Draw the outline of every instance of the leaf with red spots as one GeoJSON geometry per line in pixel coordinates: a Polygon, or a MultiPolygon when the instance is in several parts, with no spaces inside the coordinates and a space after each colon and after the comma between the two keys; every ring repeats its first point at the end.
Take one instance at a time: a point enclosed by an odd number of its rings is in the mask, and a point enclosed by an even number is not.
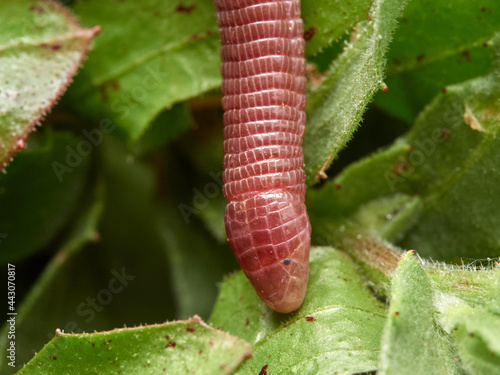
{"type": "Polygon", "coordinates": [[[55,338],[46,345],[18,374],[48,375],[85,372],[103,374],[132,373],[136,374],[145,373],[161,374],[166,367],[169,374],[184,374],[193,373],[210,375],[215,373],[230,374],[243,360],[251,355],[251,347],[245,341],[213,328],[204,323],[197,315],[190,319],[162,324],[129,328],[122,328],[111,331],[88,334],[66,334],[58,331],[55,338]],[[185,332],[191,328],[196,332],[185,332]]]}
{"type": "MultiPolygon", "coordinates": [[[[69,103],[85,116],[97,119],[110,118],[124,136],[137,141],[160,113],[178,103],[219,87],[221,82],[220,71],[219,43],[213,3],[202,0],[182,1],[126,1],[122,2],[91,0],[82,2],[75,2],[72,9],[84,25],[100,24],[105,32],[98,38],[86,64],[68,94],[69,103]]],[[[175,122],[167,121],[161,127],[175,127],[175,122]]]]}
{"type": "Polygon", "coordinates": [[[500,220],[497,208],[500,204],[497,188],[500,183],[500,174],[497,166],[500,126],[497,115],[500,111],[500,77],[496,72],[487,76],[449,87],[445,93],[439,93],[420,115],[409,133],[399,139],[389,148],[353,164],[335,179],[318,190],[308,191],[308,208],[312,226],[325,244],[340,244],[351,226],[359,233],[368,232],[375,237],[387,240],[407,249],[415,249],[423,256],[441,260],[460,263],[460,257],[480,259],[495,256],[500,251],[497,239],[500,220]],[[335,188],[337,184],[343,185],[341,190],[335,188]]]}
{"type": "Polygon", "coordinates": [[[388,56],[387,76],[385,80],[390,92],[378,94],[375,99],[376,104],[392,115],[410,124],[415,117],[434,96],[446,86],[489,73],[492,61],[492,56],[488,48],[483,45],[489,42],[500,29],[500,2],[493,0],[476,1],[460,0],[454,1],[452,6],[445,0],[438,1],[410,1],[399,27],[396,31],[388,56]]]}
{"type": "Polygon", "coordinates": [[[372,3],[372,0],[303,0],[301,3],[301,11],[304,22],[304,26],[306,43],[306,55],[314,55],[340,38],[348,30],[350,31],[357,23],[365,19],[372,3]]]}
{"type": "Polygon", "coordinates": [[[328,70],[324,79],[319,87],[311,90],[308,99],[307,109],[308,117],[303,145],[305,161],[306,183],[311,186],[327,176],[325,171],[351,138],[357,127],[367,106],[377,91],[384,87],[383,79],[385,74],[384,70],[387,52],[392,35],[396,27],[396,19],[404,8],[406,1],[400,0],[375,0],[369,11],[373,20],[365,19],[357,24],[352,33],[350,41],[337,59],[333,61],[328,70]]]}
{"type": "Polygon", "coordinates": [[[17,149],[24,148],[27,136],[53,106],[65,90],[75,74],[99,28],[95,27],[91,29],[82,28],[71,14],[55,1],[4,0],[0,2],[0,13],[2,17],[0,24],[0,161],[0,169],[4,168],[17,149]]]}

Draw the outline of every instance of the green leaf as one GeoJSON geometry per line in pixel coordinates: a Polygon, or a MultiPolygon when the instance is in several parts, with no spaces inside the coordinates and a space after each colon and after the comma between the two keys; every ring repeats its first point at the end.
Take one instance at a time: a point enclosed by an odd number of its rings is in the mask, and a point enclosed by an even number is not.
{"type": "Polygon", "coordinates": [[[0,3],[0,96],[0,162],[4,168],[17,149],[22,149],[27,136],[51,108],[59,97],[64,92],[84,57],[92,40],[100,28],[85,29],[80,26],[71,14],[54,1],[5,0],[0,3]]]}
{"type": "Polygon", "coordinates": [[[455,84],[490,72],[492,60],[490,49],[486,47],[496,31],[500,31],[500,3],[495,0],[476,2],[465,0],[454,1],[452,7],[447,0],[425,0],[409,2],[388,54],[388,64],[386,81],[390,92],[376,95],[376,104],[390,113],[410,123],[429,101],[448,85],[455,84]]]}
{"type": "Polygon", "coordinates": [[[343,35],[346,31],[350,31],[357,23],[367,18],[372,2],[372,0],[360,0],[356,1],[340,0],[310,0],[301,2],[301,11],[304,22],[304,26],[306,43],[306,55],[313,55],[320,51],[331,44],[343,35]]]}
{"type": "Polygon", "coordinates": [[[59,331],[54,339],[29,363],[18,374],[56,375],[61,374],[114,374],[118,373],[155,374],[163,373],[182,374],[190,373],[205,374],[228,374],[237,367],[239,363],[251,355],[251,347],[242,340],[206,325],[197,315],[188,320],[142,327],[117,329],[112,331],[92,334],[65,334],[59,331]]]}
{"type": "Polygon", "coordinates": [[[143,135],[133,146],[134,151],[139,154],[146,154],[159,148],[167,143],[176,139],[179,135],[188,130],[192,120],[191,114],[187,105],[180,103],[173,106],[172,109],[161,112],[148,128],[143,135]]]}
{"type": "MultiPolygon", "coordinates": [[[[220,86],[220,69],[219,44],[215,19],[215,9],[210,1],[194,0],[185,6],[179,2],[150,0],[138,2],[125,2],[118,5],[115,2],[92,0],[75,2],[72,8],[83,24],[100,24],[105,32],[97,39],[85,68],[77,78],[68,95],[71,105],[87,116],[97,118],[107,117],[117,124],[122,134],[136,141],[160,112],[179,102],[220,86]]],[[[166,123],[162,126],[172,126],[166,123]]]]}
{"type": "Polygon", "coordinates": [[[405,0],[375,0],[369,13],[372,19],[358,23],[352,35],[351,41],[342,54],[331,66],[322,84],[318,89],[311,92],[308,98],[308,123],[303,143],[307,184],[311,185],[325,176],[325,171],[339,152],[351,138],[359,123],[367,105],[372,98],[376,91],[384,87],[383,81],[385,61],[385,56],[391,37],[396,25],[395,19],[399,16],[405,5],[405,0]]]}
{"type": "MultiPolygon", "coordinates": [[[[47,340],[47,336],[52,337],[53,326],[61,326],[67,329],[75,329],[78,325],[73,321],[68,321],[61,325],[58,314],[54,314],[56,311],[60,313],[68,303],[68,299],[61,299],[58,294],[71,286],[65,274],[66,267],[88,243],[98,240],[97,224],[102,212],[103,205],[102,189],[97,189],[87,200],[83,206],[84,208],[62,246],[61,250],[46,267],[35,285],[19,307],[15,322],[16,364],[18,369],[32,357],[34,353],[40,349],[47,340]]],[[[0,348],[4,353],[10,346],[10,341],[7,334],[10,327],[9,322],[2,327],[0,339],[0,348]]],[[[10,361],[3,355],[0,359],[0,373],[6,373],[5,369],[13,369],[6,364],[10,361]]],[[[23,275],[23,269],[18,267],[18,275],[23,275]]],[[[76,285],[72,283],[71,288],[74,294],[76,285]]]]}
{"type": "MultiPolygon", "coordinates": [[[[500,371],[500,316],[489,313],[478,308],[474,308],[463,303],[459,299],[443,297],[440,301],[441,312],[443,316],[444,325],[453,338],[458,350],[463,365],[468,372],[474,374],[493,374],[500,371]]],[[[499,274],[497,270],[497,278],[499,274]]]]}
{"type": "MultiPolygon", "coordinates": [[[[499,123],[498,119],[500,87],[497,82],[497,75],[492,75],[449,87],[447,92],[439,94],[419,116],[409,134],[396,142],[392,147],[351,166],[341,175],[318,192],[310,192],[308,203],[312,221],[316,223],[321,234],[328,232],[333,225],[326,224],[330,229],[322,229],[326,218],[342,220],[342,216],[354,215],[358,208],[370,204],[379,211],[377,215],[391,217],[387,221],[398,223],[398,216],[403,213],[407,218],[395,229],[381,221],[373,228],[375,221],[369,220],[372,232],[387,235],[387,239],[395,239],[402,248],[415,248],[421,255],[458,262],[460,257],[484,258],[498,253],[498,243],[495,239],[500,222],[495,209],[500,203],[495,192],[500,178],[496,164],[499,123]],[[372,203],[381,200],[393,200],[401,194],[417,201],[406,208],[405,199],[400,206],[387,207],[386,212],[381,211],[372,203]]],[[[366,232],[368,225],[365,220],[365,227],[360,229],[366,232]]]]}
{"type": "Polygon", "coordinates": [[[20,152],[17,157],[9,167],[7,173],[0,176],[0,229],[2,235],[1,242],[0,263],[21,259],[47,245],[61,229],[75,209],[73,202],[78,202],[85,186],[90,164],[88,158],[83,158],[77,155],[76,151],[79,145],[78,139],[69,133],[55,132],[49,132],[42,139],[30,137],[30,147],[20,152]]]}
{"type": "Polygon", "coordinates": [[[341,374],[376,370],[381,332],[385,317],[384,306],[375,299],[363,283],[350,258],[344,254],[331,248],[312,248],[310,263],[310,276],[307,293],[303,304],[300,309],[291,314],[279,314],[269,309],[258,297],[242,272],[232,275],[222,283],[221,290],[210,321],[215,326],[244,339],[253,345],[253,353],[252,358],[243,363],[236,374],[256,374],[265,367],[269,373],[330,374],[336,373],[341,374]]]}
{"type": "Polygon", "coordinates": [[[415,251],[409,251],[401,260],[392,280],[391,302],[382,340],[380,361],[378,373],[382,375],[410,373],[415,374],[463,374],[461,367],[453,360],[455,353],[448,337],[444,336],[434,318],[433,293],[431,283],[426,274],[413,255],[415,251]]]}

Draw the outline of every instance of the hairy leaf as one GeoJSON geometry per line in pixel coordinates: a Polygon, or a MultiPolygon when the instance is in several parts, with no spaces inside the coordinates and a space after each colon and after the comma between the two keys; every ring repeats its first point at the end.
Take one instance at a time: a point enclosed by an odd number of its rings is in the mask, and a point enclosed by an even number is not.
{"type": "Polygon", "coordinates": [[[237,367],[240,362],[251,354],[251,347],[242,340],[206,325],[197,315],[188,320],[141,327],[116,329],[112,331],[90,334],[65,334],[59,331],[54,339],[31,361],[17,374],[22,375],[35,374],[39,375],[100,373],[104,375],[120,373],[153,374],[165,373],[180,374],[184,373],[211,374],[217,373],[228,374],[237,367]]]}
{"type": "Polygon", "coordinates": [[[391,302],[382,340],[379,373],[383,375],[409,373],[422,375],[435,373],[452,374],[464,374],[462,368],[453,360],[455,353],[449,338],[442,334],[434,317],[433,292],[430,281],[426,274],[413,255],[415,251],[409,251],[402,259],[393,277],[392,282],[391,302]]]}
{"type": "Polygon", "coordinates": [[[339,152],[351,138],[359,123],[367,105],[376,91],[384,87],[383,83],[385,62],[385,57],[391,37],[396,25],[395,19],[399,16],[405,5],[405,0],[375,0],[370,11],[370,20],[363,21],[357,24],[351,38],[350,42],[338,59],[331,65],[320,87],[309,95],[308,102],[308,123],[303,145],[304,149],[306,177],[307,184],[310,185],[325,177],[325,171],[339,152]]]}
{"type": "Polygon", "coordinates": [[[25,140],[29,134],[51,108],[65,90],[78,68],[99,28],[86,29],[81,27],[69,12],[54,1],[5,0],[0,3],[0,156],[1,169],[6,167],[9,159],[18,149],[24,148],[25,140]]]}
{"type": "MultiPolygon", "coordinates": [[[[361,207],[382,200],[390,200],[402,194],[416,201],[408,206],[404,199],[400,205],[387,206],[386,210],[376,213],[382,218],[376,226],[374,220],[368,219],[375,231],[385,227],[381,233],[405,248],[413,248],[423,255],[441,259],[458,261],[459,257],[481,258],[491,256],[499,252],[495,234],[500,224],[496,211],[498,196],[495,192],[500,176],[496,167],[497,134],[499,127],[498,114],[500,110],[497,98],[500,92],[496,74],[487,77],[480,78],[458,85],[449,87],[447,92],[439,94],[420,115],[410,133],[395,143],[391,148],[353,165],[335,180],[320,191],[312,191],[309,195],[309,206],[312,220],[328,217],[342,219],[340,215],[352,215],[361,207]],[[399,220],[402,214],[407,218],[403,221],[399,220]],[[397,229],[391,231],[392,225],[397,225],[397,229]]],[[[321,229],[326,221],[322,219],[317,228],[331,238],[331,233],[321,229]]],[[[357,229],[368,230],[366,223],[357,229]]],[[[365,208],[363,216],[368,212],[365,208]]]]}

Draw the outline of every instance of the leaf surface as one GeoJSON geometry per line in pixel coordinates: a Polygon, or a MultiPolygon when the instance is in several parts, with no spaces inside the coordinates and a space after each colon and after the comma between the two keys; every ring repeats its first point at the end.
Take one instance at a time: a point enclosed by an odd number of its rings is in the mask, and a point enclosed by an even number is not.
{"type": "Polygon", "coordinates": [[[440,93],[419,116],[409,134],[395,142],[393,146],[351,166],[320,191],[310,191],[308,203],[312,221],[329,216],[330,220],[318,220],[316,226],[321,236],[330,237],[339,230],[334,228],[334,221],[359,212],[369,216],[369,205],[378,210],[376,202],[391,201],[402,195],[408,197],[397,204],[376,212],[378,223],[368,217],[358,229],[367,230],[367,222],[371,223],[373,232],[385,227],[379,234],[405,248],[414,248],[422,255],[450,261],[460,262],[458,257],[484,258],[498,253],[498,243],[494,240],[499,224],[495,209],[498,196],[495,192],[500,178],[496,166],[497,134],[499,127],[498,115],[500,108],[497,100],[499,93],[498,77],[494,74],[449,87],[447,93],[440,93]],[[401,214],[406,218],[401,221],[401,214]]]}
{"type": "Polygon", "coordinates": [[[55,1],[4,0],[0,4],[0,14],[4,15],[0,24],[0,162],[4,168],[16,150],[24,148],[25,140],[29,134],[51,108],[66,89],[75,74],[99,28],[86,29],[81,27],[70,13],[55,1]]]}
{"type": "Polygon", "coordinates": [[[347,374],[375,370],[378,357],[381,330],[385,320],[385,307],[373,297],[363,283],[350,258],[332,248],[313,248],[311,253],[310,276],[306,297],[302,306],[296,312],[289,314],[279,314],[268,308],[258,297],[242,272],[235,273],[223,282],[218,300],[210,319],[211,324],[244,339],[253,345],[253,353],[252,358],[243,363],[236,374],[254,374],[266,369],[269,373],[286,374],[294,373],[301,374],[313,373],[318,374],[347,374]]]}
{"type": "Polygon", "coordinates": [[[490,72],[493,59],[491,55],[491,40],[496,32],[500,31],[500,4],[494,0],[475,2],[464,0],[455,1],[451,7],[447,1],[425,1],[410,1],[400,21],[400,26],[394,35],[394,40],[389,51],[386,83],[389,88],[388,92],[376,96],[375,100],[376,104],[390,113],[410,123],[431,99],[446,87],[490,72]]]}
{"type": "Polygon", "coordinates": [[[447,374],[464,374],[463,370],[457,362],[453,360],[455,353],[449,337],[442,334],[434,317],[433,292],[430,281],[425,272],[414,257],[414,251],[409,251],[401,260],[392,280],[391,302],[382,340],[379,373],[384,375],[405,373],[422,374],[442,373],[447,374]]]}
{"type": "Polygon", "coordinates": [[[305,161],[306,181],[309,186],[321,179],[326,177],[325,172],[338,153],[347,143],[356,129],[366,108],[376,91],[383,88],[385,57],[391,37],[396,25],[396,19],[402,11],[406,2],[402,0],[375,0],[369,12],[371,19],[359,22],[352,33],[351,40],[338,59],[333,62],[319,88],[310,92],[308,99],[308,121],[303,145],[305,161]]]}
{"type": "Polygon", "coordinates": [[[153,374],[163,373],[182,374],[192,373],[203,374],[229,374],[240,362],[251,354],[251,347],[242,340],[208,326],[197,315],[188,320],[141,327],[116,329],[112,331],[90,334],[66,334],[59,332],[25,368],[17,373],[21,375],[38,374],[113,374],[120,373],[153,374]]]}

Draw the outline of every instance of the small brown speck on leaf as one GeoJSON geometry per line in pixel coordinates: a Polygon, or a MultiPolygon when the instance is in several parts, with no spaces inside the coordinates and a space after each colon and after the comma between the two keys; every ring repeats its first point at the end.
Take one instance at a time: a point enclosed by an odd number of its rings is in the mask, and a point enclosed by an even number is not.
{"type": "Polygon", "coordinates": [[[190,13],[194,10],[196,6],[195,5],[191,5],[187,6],[183,4],[179,4],[176,9],[177,12],[184,13],[190,13]]]}
{"type": "Polygon", "coordinates": [[[466,50],[462,52],[461,55],[462,56],[469,62],[471,61],[470,54],[471,53],[467,50],[466,50]]]}
{"type": "Polygon", "coordinates": [[[310,27],[310,28],[304,31],[304,40],[307,41],[311,40],[314,36],[316,32],[318,29],[315,27],[310,27]]]}
{"type": "Polygon", "coordinates": [[[316,321],[316,319],[314,317],[310,316],[306,316],[305,319],[306,321],[311,322],[316,321]]]}
{"type": "Polygon", "coordinates": [[[267,370],[268,366],[267,364],[263,366],[259,373],[259,375],[267,375],[267,370]]]}

